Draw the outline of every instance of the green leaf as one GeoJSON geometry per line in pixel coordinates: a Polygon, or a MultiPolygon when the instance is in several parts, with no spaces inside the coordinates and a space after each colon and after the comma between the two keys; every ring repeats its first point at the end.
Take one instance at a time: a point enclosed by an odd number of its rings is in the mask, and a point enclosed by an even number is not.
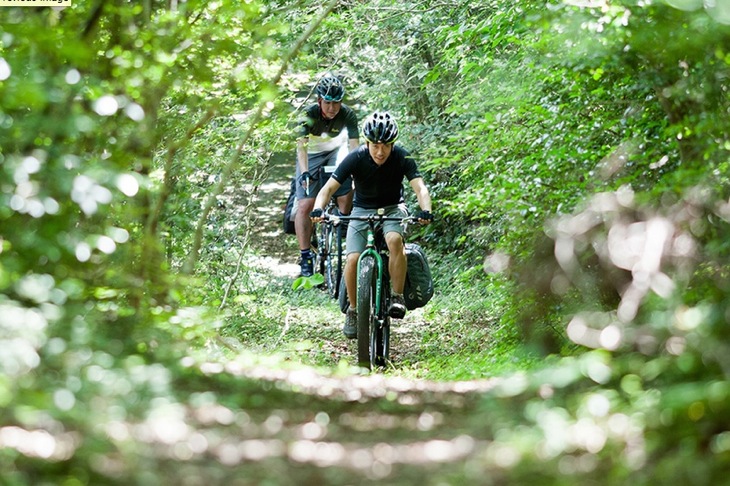
{"type": "Polygon", "coordinates": [[[292,284],[292,290],[297,290],[301,288],[307,290],[318,286],[324,284],[324,278],[320,273],[315,273],[313,276],[307,277],[302,276],[296,279],[292,284]]]}

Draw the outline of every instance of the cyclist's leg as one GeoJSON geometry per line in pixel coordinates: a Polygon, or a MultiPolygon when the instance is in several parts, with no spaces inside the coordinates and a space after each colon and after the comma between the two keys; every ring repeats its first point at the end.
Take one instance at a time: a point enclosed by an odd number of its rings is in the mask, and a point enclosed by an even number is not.
{"type": "MultiPolygon", "coordinates": [[[[388,269],[390,276],[392,289],[395,294],[403,294],[407,266],[403,234],[404,234],[404,228],[399,222],[393,221],[387,221],[383,223],[383,230],[389,251],[389,258],[388,269]]],[[[385,208],[385,215],[391,217],[403,217],[407,216],[407,208],[403,205],[398,205],[385,208]]]]}
{"type": "Polygon", "coordinates": [[[350,191],[347,195],[341,196],[337,198],[338,208],[342,215],[347,215],[351,213],[354,195],[354,191],[350,191]]]}
{"type": "MultiPolygon", "coordinates": [[[[312,223],[309,215],[313,208],[314,202],[322,183],[321,178],[310,179],[308,191],[298,182],[301,174],[297,164],[296,177],[297,181],[296,194],[298,207],[295,219],[295,230],[301,254],[301,272],[303,276],[309,276],[313,274],[314,270],[314,259],[311,250],[311,244],[313,229],[312,223]]],[[[309,170],[310,174],[316,177],[326,154],[310,154],[309,159],[309,170]]]]}
{"type": "MultiPolygon", "coordinates": [[[[384,229],[385,239],[389,250],[388,269],[390,277],[392,291],[392,295],[389,313],[393,318],[400,318],[404,317],[406,310],[403,294],[407,269],[407,261],[403,236],[404,230],[403,226],[396,222],[384,222],[384,229]]],[[[406,207],[400,205],[395,207],[386,208],[386,212],[387,216],[403,217],[407,215],[406,207]]]]}
{"type": "MultiPolygon", "coordinates": [[[[350,339],[356,338],[358,333],[357,318],[357,281],[358,277],[357,266],[360,253],[350,253],[347,258],[347,262],[345,266],[345,281],[349,306],[346,312],[345,323],[342,330],[345,336],[350,339]]],[[[340,292],[344,291],[341,288],[340,292]]]]}
{"type": "Polygon", "coordinates": [[[352,179],[348,178],[338,189],[334,195],[337,199],[337,203],[340,214],[344,215],[348,215],[352,210],[352,204],[354,196],[354,193],[352,185],[352,179]]]}
{"type": "Polygon", "coordinates": [[[350,308],[356,308],[357,272],[357,264],[360,254],[361,253],[350,253],[347,257],[345,268],[345,281],[350,308]]]}
{"type": "MultiPolygon", "coordinates": [[[[356,308],[357,266],[357,262],[360,255],[365,248],[366,244],[366,237],[368,229],[368,223],[363,221],[350,221],[347,233],[346,242],[346,248],[347,254],[345,270],[345,280],[349,302],[352,308],[356,308]]],[[[369,213],[369,211],[356,208],[353,212],[353,216],[361,216],[369,213]]]]}
{"type": "MultiPolygon", "coordinates": [[[[341,215],[348,215],[351,213],[353,205],[354,191],[352,187],[352,179],[348,178],[334,194],[337,204],[338,210],[341,215]]],[[[348,223],[344,222],[339,225],[339,231],[343,238],[344,238],[347,232],[348,223]]]]}
{"type": "Polygon", "coordinates": [[[385,238],[389,251],[388,269],[391,280],[391,285],[392,289],[395,294],[403,294],[407,265],[407,261],[405,251],[405,247],[402,235],[396,231],[391,231],[385,234],[385,238]]]}
{"type": "Polygon", "coordinates": [[[311,198],[299,199],[298,204],[297,213],[295,219],[295,228],[300,249],[301,250],[305,250],[310,248],[310,245],[313,228],[311,220],[309,215],[313,208],[315,199],[316,198],[312,197],[311,198]]]}

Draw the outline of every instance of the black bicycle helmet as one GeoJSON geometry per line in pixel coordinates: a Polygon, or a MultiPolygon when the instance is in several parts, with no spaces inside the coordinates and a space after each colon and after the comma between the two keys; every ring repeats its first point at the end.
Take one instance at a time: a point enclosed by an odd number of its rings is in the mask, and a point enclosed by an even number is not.
{"type": "Polygon", "coordinates": [[[386,112],[375,112],[367,118],[363,125],[363,135],[369,142],[376,143],[383,143],[390,144],[395,142],[399,133],[398,127],[394,117],[386,112]]]}
{"type": "Polygon", "coordinates": [[[316,91],[319,97],[327,101],[340,102],[343,98],[345,91],[341,82],[337,77],[328,74],[321,78],[316,88],[316,91]]]}

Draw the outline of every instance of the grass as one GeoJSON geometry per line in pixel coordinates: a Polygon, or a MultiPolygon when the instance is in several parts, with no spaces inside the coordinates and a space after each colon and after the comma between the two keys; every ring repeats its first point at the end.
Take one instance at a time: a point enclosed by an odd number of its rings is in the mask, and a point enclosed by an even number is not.
{"type": "MultiPolygon", "coordinates": [[[[474,268],[457,268],[458,261],[446,262],[440,259],[439,263],[450,270],[447,278],[436,276],[436,295],[425,308],[410,311],[404,320],[393,322],[391,342],[392,366],[380,372],[388,375],[441,381],[481,379],[533,368],[540,362],[521,347],[515,326],[500,320],[508,290],[507,285],[498,279],[478,275],[474,268]]],[[[239,286],[227,309],[228,315],[222,334],[241,343],[246,350],[278,357],[289,364],[316,367],[331,371],[356,365],[356,342],[347,339],[340,333],[344,318],[337,303],[322,288],[292,290],[293,277],[273,277],[251,271],[239,286]]]]}

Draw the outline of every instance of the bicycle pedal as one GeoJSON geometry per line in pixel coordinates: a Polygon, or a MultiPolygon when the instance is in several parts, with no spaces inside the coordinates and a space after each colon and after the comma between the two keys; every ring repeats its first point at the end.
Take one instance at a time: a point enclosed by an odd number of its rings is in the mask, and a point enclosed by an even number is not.
{"type": "Polygon", "coordinates": [[[391,317],[395,319],[403,319],[406,313],[405,309],[403,309],[396,307],[392,307],[389,311],[390,318],[391,317]]]}

